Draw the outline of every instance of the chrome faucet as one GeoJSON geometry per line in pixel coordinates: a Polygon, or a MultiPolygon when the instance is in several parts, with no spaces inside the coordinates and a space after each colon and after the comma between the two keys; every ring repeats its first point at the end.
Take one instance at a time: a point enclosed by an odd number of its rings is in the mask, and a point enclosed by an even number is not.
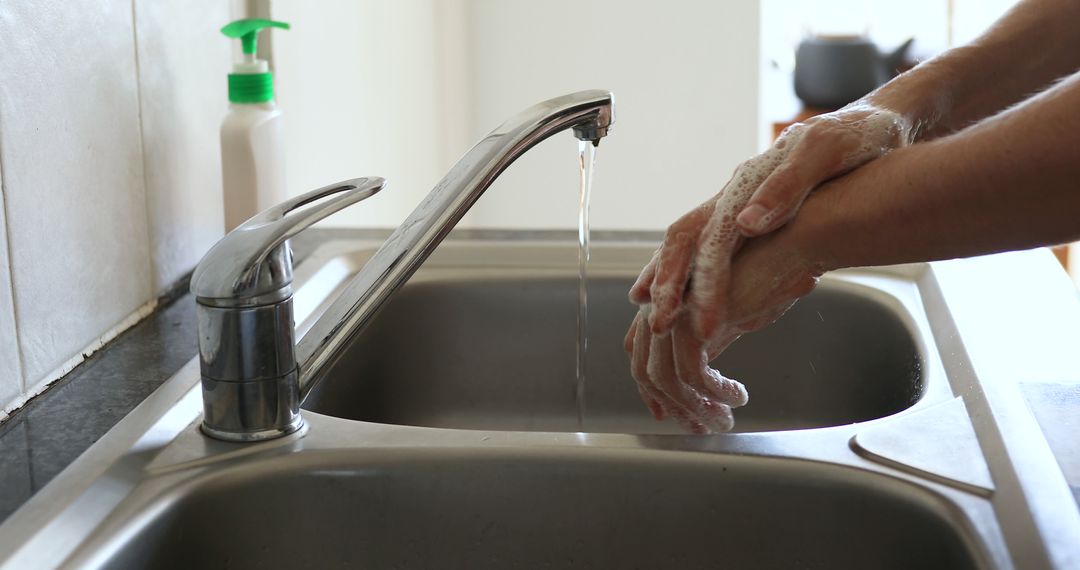
{"type": "Polygon", "coordinates": [[[378,192],[386,184],[382,178],[360,178],[321,188],[259,214],[226,236],[207,253],[193,274],[191,288],[197,302],[204,413],[202,429],[208,436],[229,441],[256,441],[284,436],[303,427],[299,405],[347,343],[366,327],[378,310],[413,274],[490,185],[513,162],[536,144],[560,131],[572,129],[576,138],[596,144],[608,133],[614,118],[612,93],[600,90],[589,90],[554,98],[536,105],[509,119],[476,144],[447,174],[354,277],[341,294],[295,346],[292,313],[292,256],[287,239],[317,221],[378,192]]]}

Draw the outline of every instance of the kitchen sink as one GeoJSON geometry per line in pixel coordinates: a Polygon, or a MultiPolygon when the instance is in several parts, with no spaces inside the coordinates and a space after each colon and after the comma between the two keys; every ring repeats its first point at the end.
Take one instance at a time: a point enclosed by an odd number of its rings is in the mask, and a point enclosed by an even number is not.
{"type": "Polygon", "coordinates": [[[148,502],[106,535],[114,538],[92,550],[108,556],[81,562],[112,568],[448,568],[801,568],[962,569],[976,566],[962,521],[942,500],[912,485],[852,470],[790,460],[605,450],[458,450],[438,448],[389,448],[369,450],[330,450],[255,459],[190,479],[148,502]]]}
{"type": "MultiPolygon", "coordinates": [[[[621,341],[636,311],[626,300],[632,276],[602,277],[590,282],[585,422],[577,424],[576,377],[577,277],[493,275],[435,279],[404,287],[306,399],[306,409],[345,418],[420,426],[480,429],[654,433],[676,430],[673,424],[658,424],[648,414],[637,393],[621,341]]],[[[921,360],[914,332],[888,307],[853,288],[836,287],[827,282],[771,327],[740,339],[712,365],[748,384],[751,404],[737,410],[737,431],[762,431],[832,426],[880,418],[900,412],[918,401],[924,392],[921,360]]]]}
{"type": "MultiPolygon", "coordinates": [[[[834,272],[775,325],[740,339],[713,365],[747,384],[751,403],[735,411],[737,433],[694,436],[652,419],[637,397],[621,342],[635,309],[625,299],[630,282],[655,248],[655,238],[616,233],[594,240],[589,283],[589,344],[584,422],[578,425],[575,370],[577,293],[576,246],[561,233],[453,233],[333,363],[302,404],[306,428],[279,439],[240,445],[203,435],[199,361],[193,360],[0,526],[0,568],[831,568],[1073,568],[1080,564],[1080,515],[1063,475],[1015,383],[1017,359],[1041,364],[1024,368],[1026,382],[1062,381],[1074,374],[1056,344],[1029,321],[1054,322],[1039,285],[1026,285],[1024,296],[1009,297],[1000,255],[985,259],[834,272]],[[982,318],[993,300],[996,319],[982,318]]],[[[309,329],[382,242],[346,233],[321,245],[295,269],[297,337],[309,329]]],[[[1031,276],[1050,270],[1050,257],[1015,253],[1031,276]]],[[[1080,332],[1061,325],[1053,338],[1080,341],[1080,332]]]]}
{"type": "MultiPolygon", "coordinates": [[[[677,425],[654,421],[638,396],[622,341],[637,309],[627,301],[627,293],[643,261],[613,247],[594,247],[594,274],[588,281],[588,343],[583,424],[579,425],[576,395],[576,331],[578,279],[574,265],[576,249],[565,247],[545,265],[520,268],[519,252],[462,250],[451,246],[437,253],[392,300],[348,349],[304,402],[306,409],[343,418],[418,426],[476,429],[634,433],[678,433],[677,425]]],[[[739,339],[713,365],[747,385],[751,403],[736,410],[736,431],[767,431],[826,427],[870,420],[901,412],[919,401],[935,367],[927,367],[922,333],[903,303],[913,291],[893,291],[897,298],[839,275],[824,279],[821,286],[772,326],[739,339]]],[[[365,252],[354,251],[337,260],[356,270],[362,265],[365,252]]]]}

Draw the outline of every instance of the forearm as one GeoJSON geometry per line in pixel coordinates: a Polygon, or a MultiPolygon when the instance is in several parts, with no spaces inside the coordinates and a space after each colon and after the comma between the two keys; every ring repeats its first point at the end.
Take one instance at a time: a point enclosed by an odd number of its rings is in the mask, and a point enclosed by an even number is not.
{"type": "Polygon", "coordinates": [[[1054,80],[1080,68],[1080,3],[1073,0],[1025,0],[1017,5],[981,36],[969,44],[947,51],[898,77],[868,96],[868,100],[877,105],[897,112],[912,121],[914,140],[927,140],[958,130],[1007,107],[1042,89],[1054,80]]]}
{"type": "Polygon", "coordinates": [[[1016,107],[946,137],[900,149],[820,188],[806,203],[790,229],[791,235],[823,269],[944,259],[1060,243],[1080,238],[1080,116],[1080,73],[1016,107]]]}

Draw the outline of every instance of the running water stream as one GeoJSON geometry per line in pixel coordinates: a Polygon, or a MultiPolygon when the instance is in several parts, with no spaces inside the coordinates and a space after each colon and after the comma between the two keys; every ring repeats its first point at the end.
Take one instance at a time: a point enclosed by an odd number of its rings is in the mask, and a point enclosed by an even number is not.
{"type": "Polygon", "coordinates": [[[589,222],[589,209],[593,170],[595,158],[595,146],[592,142],[581,140],[579,145],[580,192],[579,197],[578,236],[579,249],[578,254],[579,283],[578,294],[576,388],[578,431],[584,431],[584,421],[586,406],[585,390],[586,384],[586,358],[588,346],[587,307],[587,267],[590,255],[589,248],[590,229],[589,222]]]}

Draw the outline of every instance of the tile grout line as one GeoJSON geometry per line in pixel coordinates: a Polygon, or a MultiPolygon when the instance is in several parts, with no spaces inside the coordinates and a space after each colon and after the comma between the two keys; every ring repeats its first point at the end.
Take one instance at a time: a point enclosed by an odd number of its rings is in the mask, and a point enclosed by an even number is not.
{"type": "Polygon", "coordinates": [[[2,254],[6,256],[8,272],[9,297],[12,309],[12,327],[14,332],[15,350],[15,367],[19,382],[20,395],[17,399],[23,398],[27,389],[27,380],[24,368],[22,349],[21,334],[18,315],[19,311],[15,293],[15,281],[12,266],[13,259],[12,250],[12,239],[8,213],[8,204],[5,190],[3,160],[3,149],[2,135],[3,131],[2,118],[0,116],[0,216],[3,220],[4,230],[5,250],[2,254]]]}
{"type": "MultiPolygon", "coordinates": [[[[9,272],[17,349],[16,354],[20,383],[20,394],[11,401],[0,403],[0,424],[6,421],[33,399],[42,394],[108,342],[136,324],[153,312],[160,301],[154,289],[154,274],[152,260],[152,252],[148,252],[146,262],[150,267],[147,285],[152,297],[97,338],[70,358],[32,384],[26,374],[18,321],[19,308],[15,295],[13,273],[9,272]]],[[[131,0],[132,33],[134,54],[138,129],[140,156],[139,160],[142,171],[142,185],[147,243],[151,245],[150,216],[142,115],[142,101],[135,4],[137,0],[131,0]]],[[[0,160],[0,207],[5,218],[4,230],[7,241],[7,257],[10,267],[12,256],[11,232],[6,221],[7,200],[3,188],[2,160],[0,160]]]]}
{"type": "Polygon", "coordinates": [[[146,262],[148,266],[148,289],[154,299],[158,296],[155,285],[155,278],[156,270],[153,263],[154,251],[154,241],[150,225],[152,220],[146,154],[146,149],[144,131],[142,85],[141,63],[139,56],[137,9],[137,0],[131,0],[131,12],[133,47],[137,109],[138,131],[142,185],[146,234],[148,249],[146,262]]]}
{"type": "Polygon", "coordinates": [[[104,348],[107,344],[154,312],[160,303],[160,298],[154,298],[138,308],[119,322],[54,369],[43,375],[40,380],[29,386],[21,395],[0,407],[0,425],[7,421],[37,397],[43,394],[100,349],[104,348]]]}

